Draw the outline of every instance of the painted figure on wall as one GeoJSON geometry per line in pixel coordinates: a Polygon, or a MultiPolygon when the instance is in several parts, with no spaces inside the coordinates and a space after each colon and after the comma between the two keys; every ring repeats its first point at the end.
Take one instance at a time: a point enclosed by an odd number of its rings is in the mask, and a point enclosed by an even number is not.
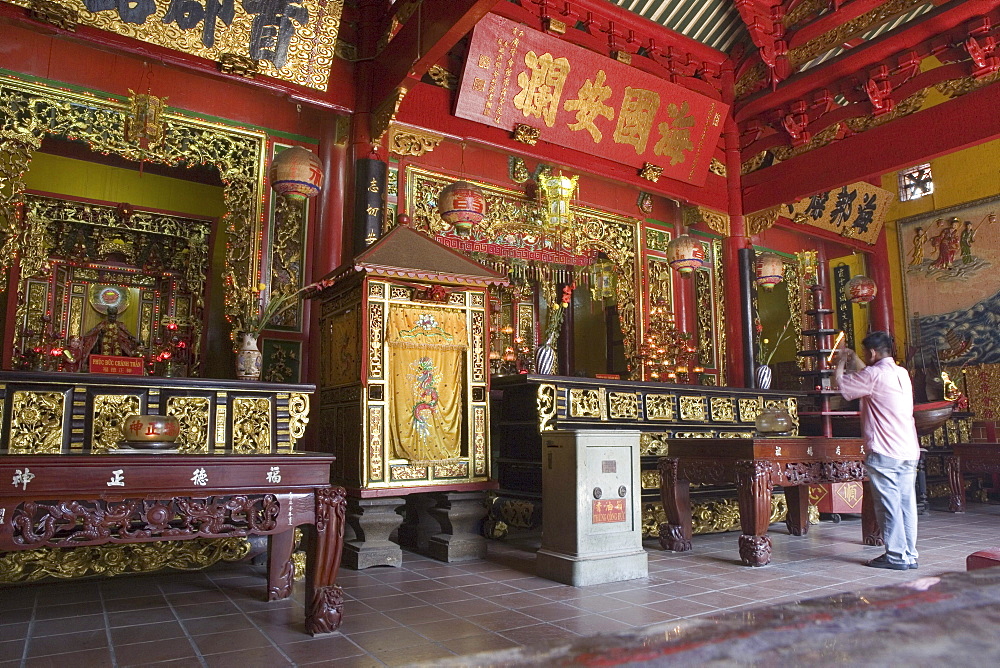
{"type": "MultiPolygon", "coordinates": [[[[938,255],[931,267],[947,270],[951,268],[955,260],[959,250],[959,234],[957,229],[958,219],[954,218],[945,224],[945,228],[937,235],[931,239],[931,243],[938,249],[938,255]]],[[[944,222],[940,219],[937,222],[938,226],[944,222]]]]}
{"type": "Polygon", "coordinates": [[[966,220],[960,236],[960,250],[963,264],[969,264],[973,262],[972,249],[972,244],[974,243],[976,230],[974,229],[970,220],[966,220]]]}
{"type": "Polygon", "coordinates": [[[912,266],[918,266],[922,264],[924,260],[924,247],[928,240],[927,235],[923,228],[917,226],[913,240],[909,264],[912,266]]]}

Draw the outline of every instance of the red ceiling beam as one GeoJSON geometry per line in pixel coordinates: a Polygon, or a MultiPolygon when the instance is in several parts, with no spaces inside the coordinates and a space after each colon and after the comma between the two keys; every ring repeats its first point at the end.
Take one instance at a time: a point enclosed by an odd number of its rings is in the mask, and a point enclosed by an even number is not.
{"type": "MultiPolygon", "coordinates": [[[[788,32],[787,40],[789,48],[798,47],[831,31],[885,4],[887,0],[855,0],[842,5],[835,11],[830,12],[805,25],[798,29],[788,32]]],[[[899,13],[911,10],[912,6],[899,13]]],[[[869,26],[860,31],[868,30],[870,26],[869,26]]]]}
{"type": "Polygon", "coordinates": [[[861,180],[865,180],[1000,137],[1000,127],[990,110],[1000,107],[1000,84],[992,84],[926,110],[912,114],[853,136],[789,159],[777,165],[742,176],[744,211],[752,212],[798,200],[805,196],[861,180]]]}
{"type": "Polygon", "coordinates": [[[440,0],[432,2],[422,2],[385,48],[375,59],[372,98],[372,104],[377,105],[400,86],[409,88],[421,78],[433,64],[440,60],[496,5],[499,0],[440,0]]]}
{"type": "Polygon", "coordinates": [[[835,89],[839,80],[868,68],[907,49],[911,49],[956,29],[964,34],[965,23],[987,15],[995,24],[1000,17],[1000,0],[966,0],[940,7],[899,29],[867,45],[853,49],[834,60],[789,78],[775,92],[763,91],[737,102],[736,121],[740,123],[772,110],[792,103],[824,88],[835,89]]]}

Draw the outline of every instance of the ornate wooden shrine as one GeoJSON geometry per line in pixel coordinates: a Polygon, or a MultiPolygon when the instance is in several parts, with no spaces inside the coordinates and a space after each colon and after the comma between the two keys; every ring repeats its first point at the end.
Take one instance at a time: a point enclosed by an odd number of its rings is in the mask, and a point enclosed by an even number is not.
{"type": "MultiPolygon", "coordinates": [[[[443,532],[472,530],[456,522],[459,504],[475,504],[481,491],[495,486],[490,477],[488,286],[506,284],[506,279],[405,226],[399,226],[326,279],[334,284],[318,295],[323,355],[319,379],[320,447],[337,455],[332,479],[348,488],[350,524],[357,535],[347,543],[347,564],[357,567],[398,562],[399,547],[386,541],[398,520],[392,511],[407,496],[408,523],[425,532],[426,499],[412,500],[408,496],[439,492],[434,502],[451,523],[443,532]],[[372,520],[382,514],[377,532],[372,520]]],[[[435,544],[442,550],[431,554],[460,559],[453,534],[435,544]]],[[[413,535],[415,547],[428,537],[413,535]]]]}

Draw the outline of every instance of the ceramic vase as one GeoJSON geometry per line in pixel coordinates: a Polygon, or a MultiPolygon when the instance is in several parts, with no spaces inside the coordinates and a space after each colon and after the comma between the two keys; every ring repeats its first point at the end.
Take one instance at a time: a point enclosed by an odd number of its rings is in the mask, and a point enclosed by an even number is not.
{"type": "Polygon", "coordinates": [[[239,346],[236,355],[236,377],[240,380],[259,380],[261,372],[262,360],[262,355],[259,349],[257,338],[248,333],[241,333],[239,339],[239,346]]]}
{"type": "Polygon", "coordinates": [[[546,343],[539,346],[536,353],[536,373],[546,375],[552,375],[555,370],[555,352],[552,346],[546,343]]]}
{"type": "Polygon", "coordinates": [[[759,365],[755,371],[755,376],[758,389],[768,389],[771,387],[772,377],[772,371],[768,365],[759,365]]]}

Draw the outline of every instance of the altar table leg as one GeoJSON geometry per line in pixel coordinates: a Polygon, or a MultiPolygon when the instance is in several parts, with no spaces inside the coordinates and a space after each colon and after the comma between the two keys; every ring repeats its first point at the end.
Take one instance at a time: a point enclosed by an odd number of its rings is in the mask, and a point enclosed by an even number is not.
{"type": "Polygon", "coordinates": [[[271,535],[268,542],[268,559],[267,568],[268,590],[268,601],[274,601],[287,598],[291,592],[294,576],[294,564],[291,559],[294,546],[294,529],[290,528],[283,533],[271,535]]]}
{"type": "Polygon", "coordinates": [[[771,554],[771,540],[766,534],[769,523],[773,485],[771,478],[771,463],[765,461],[747,460],[736,462],[736,482],[742,534],[739,539],[739,550],[742,563],[749,566],[763,566],[769,563],[771,554]]]}
{"type": "Polygon", "coordinates": [[[660,491],[662,504],[668,521],[659,525],[659,541],[662,549],[673,551],[691,551],[692,515],[690,499],[690,481],[678,479],[679,461],[675,458],[661,457],[658,462],[660,477],[660,491]]]}
{"type": "Polygon", "coordinates": [[[966,504],[964,487],[961,469],[961,462],[960,457],[952,455],[945,458],[945,466],[950,488],[950,493],[948,511],[955,513],[964,513],[966,504]]]}
{"type": "Polygon", "coordinates": [[[868,480],[863,480],[862,519],[863,545],[879,546],[884,544],[882,534],[882,530],[875,511],[874,492],[868,480]]]}
{"type": "Polygon", "coordinates": [[[346,490],[340,487],[326,487],[316,490],[316,511],[314,537],[309,543],[306,566],[306,631],[312,635],[331,632],[338,628],[342,620],[343,596],[341,588],[335,584],[339,569],[343,545],[344,523],[347,503],[346,490]]]}
{"type": "Polygon", "coordinates": [[[787,506],[786,526],[791,535],[800,536],[806,535],[808,531],[808,484],[791,487],[785,486],[784,490],[787,506]]]}

